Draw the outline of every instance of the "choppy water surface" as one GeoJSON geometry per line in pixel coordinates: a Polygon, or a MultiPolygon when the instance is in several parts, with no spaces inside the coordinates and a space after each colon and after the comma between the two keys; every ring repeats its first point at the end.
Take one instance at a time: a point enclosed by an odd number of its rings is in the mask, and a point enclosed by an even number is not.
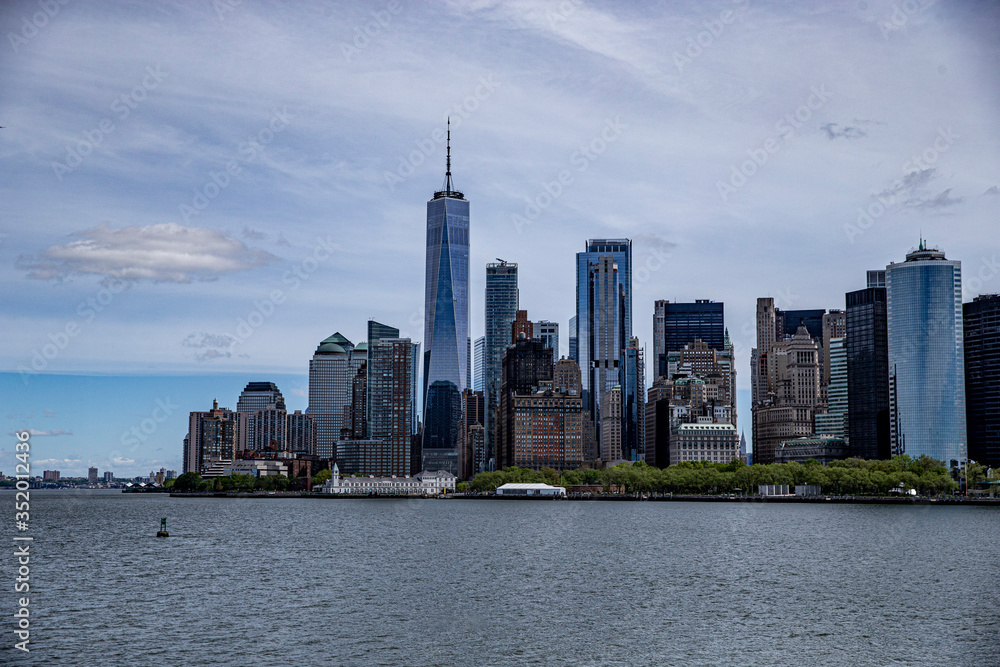
{"type": "MultiPolygon", "coordinates": [[[[129,496],[114,492],[32,492],[32,664],[131,665],[427,664],[718,665],[1000,664],[1000,607],[996,602],[1000,569],[1000,508],[689,503],[252,499],[172,499],[163,495],[129,496]],[[154,538],[161,516],[168,517],[169,539],[154,538]]],[[[7,622],[0,662],[20,661],[7,622]]],[[[4,577],[13,582],[13,558],[3,559],[4,577]]],[[[0,502],[13,504],[13,494],[1,494],[0,502]]]]}

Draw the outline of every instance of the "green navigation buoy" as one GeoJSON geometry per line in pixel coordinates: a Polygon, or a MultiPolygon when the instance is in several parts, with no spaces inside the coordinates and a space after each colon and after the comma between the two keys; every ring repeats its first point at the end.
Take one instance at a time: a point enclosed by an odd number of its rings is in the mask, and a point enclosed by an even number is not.
{"type": "Polygon", "coordinates": [[[161,518],[160,529],[155,536],[160,537],[169,537],[169,534],[166,529],[166,523],[167,519],[164,517],[161,518]]]}

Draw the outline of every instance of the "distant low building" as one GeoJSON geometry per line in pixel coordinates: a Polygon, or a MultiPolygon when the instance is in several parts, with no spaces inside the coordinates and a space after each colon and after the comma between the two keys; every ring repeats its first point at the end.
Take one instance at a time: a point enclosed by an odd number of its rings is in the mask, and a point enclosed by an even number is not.
{"type": "Polygon", "coordinates": [[[401,496],[436,495],[455,491],[456,476],[448,471],[423,471],[411,477],[377,477],[373,476],[351,477],[342,477],[336,463],[331,478],[322,488],[322,493],[346,495],[397,495],[401,496]]]}
{"type": "Polygon", "coordinates": [[[782,441],[774,452],[774,463],[788,463],[792,462],[803,463],[809,460],[815,460],[824,465],[834,460],[842,460],[848,458],[849,452],[844,440],[840,438],[814,437],[801,437],[791,440],[782,441]]]}
{"type": "Polygon", "coordinates": [[[249,475],[256,477],[260,477],[274,475],[288,475],[288,466],[283,462],[276,460],[258,460],[260,459],[248,460],[238,459],[222,467],[221,476],[229,476],[234,474],[249,475]]]}
{"type": "Polygon", "coordinates": [[[544,496],[565,497],[566,491],[565,487],[554,486],[542,483],[508,483],[496,488],[496,495],[513,496],[544,496]]]}

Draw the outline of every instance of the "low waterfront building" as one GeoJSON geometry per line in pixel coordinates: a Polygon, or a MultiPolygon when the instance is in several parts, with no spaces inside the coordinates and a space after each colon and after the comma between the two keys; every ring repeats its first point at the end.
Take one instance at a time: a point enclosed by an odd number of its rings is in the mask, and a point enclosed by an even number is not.
{"type": "Polygon", "coordinates": [[[322,488],[322,493],[346,495],[392,495],[403,496],[426,495],[438,495],[455,491],[456,476],[448,471],[423,471],[414,476],[396,477],[378,477],[372,476],[350,477],[342,477],[336,463],[333,468],[331,478],[322,488]]]}
{"type": "Polygon", "coordinates": [[[788,463],[792,462],[803,463],[809,460],[814,460],[824,465],[834,460],[842,460],[848,458],[849,454],[845,441],[841,438],[817,437],[801,437],[791,440],[782,441],[774,453],[774,463],[788,463]]]}
{"type": "Polygon", "coordinates": [[[507,483],[496,488],[496,495],[515,496],[543,496],[566,497],[566,490],[564,487],[554,486],[542,483],[507,483]]]}
{"type": "Polygon", "coordinates": [[[284,462],[277,460],[268,460],[254,459],[250,460],[238,459],[222,467],[218,475],[207,473],[202,475],[203,477],[230,476],[234,474],[249,475],[256,477],[261,477],[280,474],[288,477],[288,467],[284,462]]]}

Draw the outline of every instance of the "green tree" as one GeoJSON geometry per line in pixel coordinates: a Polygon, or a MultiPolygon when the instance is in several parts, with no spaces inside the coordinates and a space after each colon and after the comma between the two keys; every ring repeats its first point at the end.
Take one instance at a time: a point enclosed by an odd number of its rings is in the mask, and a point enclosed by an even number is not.
{"type": "Polygon", "coordinates": [[[174,484],[174,490],[181,492],[197,491],[203,481],[200,474],[196,472],[187,472],[189,473],[184,473],[177,478],[174,484]]]}
{"type": "Polygon", "coordinates": [[[468,491],[469,487],[469,483],[465,482],[461,482],[456,485],[456,493],[464,493],[468,491]]]}
{"type": "Polygon", "coordinates": [[[312,476],[312,484],[315,486],[324,484],[332,478],[332,470],[328,468],[320,471],[312,476]]]}

